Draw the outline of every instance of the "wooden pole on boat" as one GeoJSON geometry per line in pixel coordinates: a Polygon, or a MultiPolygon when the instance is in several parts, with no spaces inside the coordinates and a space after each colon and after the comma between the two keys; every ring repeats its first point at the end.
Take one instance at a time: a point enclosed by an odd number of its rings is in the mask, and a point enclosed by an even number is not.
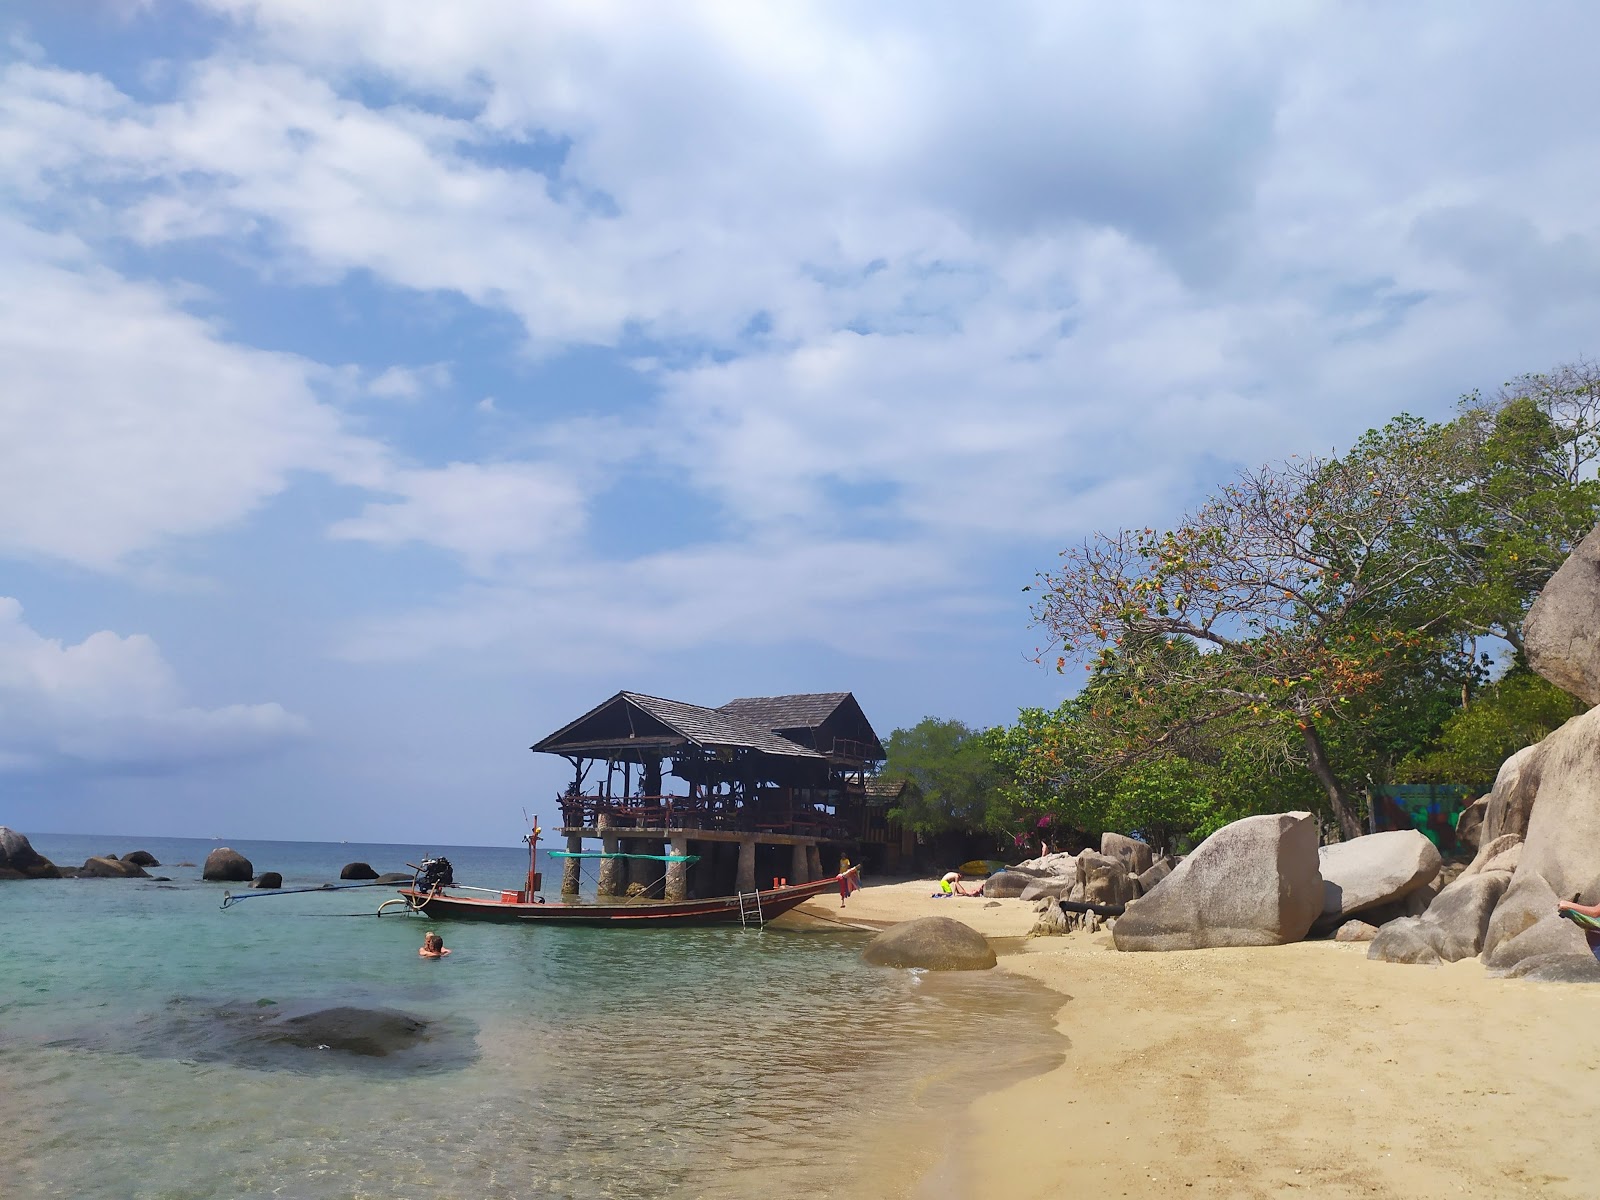
{"type": "MultiPolygon", "coordinates": [[[[681,902],[688,899],[688,862],[676,861],[668,863],[666,873],[665,900],[669,902],[681,902]]],[[[689,852],[689,842],[686,834],[673,834],[669,844],[671,856],[686,856],[689,852]]]]}

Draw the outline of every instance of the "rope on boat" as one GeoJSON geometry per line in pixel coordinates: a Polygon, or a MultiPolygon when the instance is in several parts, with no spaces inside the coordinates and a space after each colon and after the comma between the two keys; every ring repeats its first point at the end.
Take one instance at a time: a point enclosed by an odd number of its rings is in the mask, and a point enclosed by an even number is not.
{"type": "Polygon", "coordinates": [[[286,889],[265,890],[245,895],[236,895],[226,890],[220,908],[224,910],[247,899],[315,892],[326,892],[373,887],[384,887],[393,888],[400,886],[395,882],[383,882],[380,881],[350,884],[324,884],[313,887],[286,889]]]}

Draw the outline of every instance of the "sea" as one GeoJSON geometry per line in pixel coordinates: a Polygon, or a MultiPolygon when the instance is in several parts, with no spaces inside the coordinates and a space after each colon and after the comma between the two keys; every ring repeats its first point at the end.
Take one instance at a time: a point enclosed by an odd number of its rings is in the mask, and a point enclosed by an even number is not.
{"type": "MultiPolygon", "coordinates": [[[[35,849],[59,865],[144,849],[161,861],[149,880],[0,881],[0,1196],[96,1198],[404,1198],[929,1196],[970,1185],[962,1150],[966,1107],[974,1095],[1057,1064],[1065,1044],[1052,1022],[1060,997],[1006,972],[927,973],[869,967],[859,957],[869,934],[826,921],[690,930],[563,929],[440,921],[376,910],[394,892],[377,888],[270,895],[198,878],[217,840],[29,834],[35,849]],[[315,1011],[348,1007],[399,1012],[427,1023],[423,1040],[383,1055],[277,1040],[281,1023],[315,1011]],[[416,953],[427,929],[440,931],[452,955],[425,961],[416,953]]],[[[261,871],[280,871],[286,889],[336,883],[343,864],[362,860],[383,873],[444,853],[461,884],[516,888],[527,871],[527,848],[229,841],[261,871]]],[[[559,880],[559,863],[540,861],[546,880],[559,880]]]]}

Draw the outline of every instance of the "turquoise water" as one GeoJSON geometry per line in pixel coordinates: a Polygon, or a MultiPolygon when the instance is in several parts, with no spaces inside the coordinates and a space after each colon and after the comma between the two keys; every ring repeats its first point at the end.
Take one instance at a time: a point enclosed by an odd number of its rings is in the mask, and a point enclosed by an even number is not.
{"type": "MultiPolygon", "coordinates": [[[[212,841],[31,835],[36,850],[65,866],[106,851],[150,850],[171,883],[96,879],[0,883],[0,1177],[6,1197],[738,1197],[793,1191],[842,1196],[915,1195],[917,1176],[940,1165],[955,1131],[957,1090],[1045,1066],[1059,1049],[1050,994],[1000,972],[929,975],[865,967],[858,958],[865,934],[844,931],[547,929],[374,916],[383,888],[256,899],[219,911],[224,885],[200,883],[198,868],[212,841]],[[263,1019],[341,1005],[394,1009],[433,1022],[425,1043],[381,1058],[262,1041],[263,1019]],[[437,927],[454,953],[438,962],[415,955],[425,929],[437,927]]],[[[347,860],[395,871],[432,849],[449,854],[461,883],[514,886],[527,869],[524,849],[232,842],[260,870],[280,870],[288,887],[331,881],[347,860]]]]}

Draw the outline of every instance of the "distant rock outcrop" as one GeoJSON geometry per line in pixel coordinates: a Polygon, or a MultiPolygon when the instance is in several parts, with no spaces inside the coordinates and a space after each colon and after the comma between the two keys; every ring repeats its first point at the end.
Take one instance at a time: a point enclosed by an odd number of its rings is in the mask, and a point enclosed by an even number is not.
{"type": "Polygon", "coordinates": [[[209,852],[202,870],[202,878],[209,881],[248,882],[254,877],[255,871],[250,861],[241,854],[228,847],[221,847],[209,852]]]}
{"type": "Polygon", "coordinates": [[[119,859],[113,855],[90,857],[77,871],[78,877],[111,878],[149,878],[148,873],[137,864],[119,859]]]}
{"type": "Polygon", "coordinates": [[[7,827],[0,825],[0,879],[23,879],[60,878],[60,873],[54,864],[36,852],[26,836],[7,827]]]}
{"type": "Polygon", "coordinates": [[[262,873],[253,880],[250,886],[255,889],[280,889],[284,886],[281,873],[273,871],[262,872],[262,873]]]}
{"type": "Polygon", "coordinates": [[[147,868],[161,865],[157,859],[147,851],[137,850],[122,856],[121,861],[132,863],[138,866],[147,868]]]}
{"type": "Polygon", "coordinates": [[[345,865],[340,871],[340,880],[376,880],[380,874],[366,862],[353,862],[345,865]]]}
{"type": "Polygon", "coordinates": [[[874,965],[935,970],[981,970],[993,968],[997,962],[996,955],[983,935],[963,923],[947,917],[930,916],[896,925],[878,934],[863,951],[863,960],[874,965]]]}
{"type": "Polygon", "coordinates": [[[1323,908],[1322,880],[1318,867],[1316,822],[1308,812],[1247,817],[1215,832],[1147,895],[1132,902],[1111,929],[1118,950],[1150,951],[1282,944],[1302,940],[1323,908]]]}

